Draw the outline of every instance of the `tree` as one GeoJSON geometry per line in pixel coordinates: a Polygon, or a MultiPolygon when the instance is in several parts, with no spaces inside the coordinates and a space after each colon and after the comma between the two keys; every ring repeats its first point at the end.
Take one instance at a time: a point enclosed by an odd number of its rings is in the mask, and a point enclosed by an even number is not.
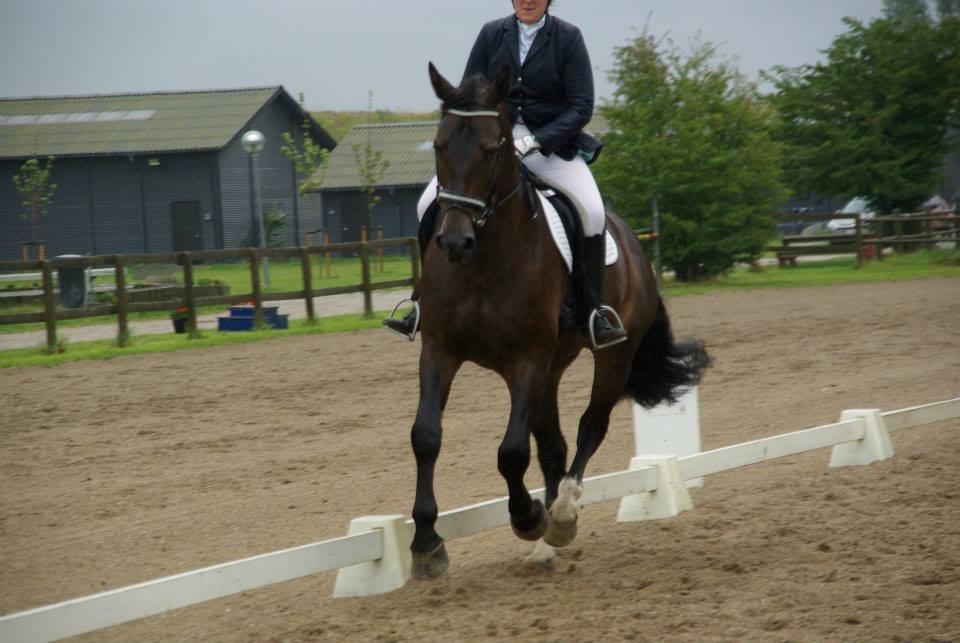
{"type": "MultiPolygon", "coordinates": [[[[368,118],[368,124],[365,143],[362,147],[358,144],[353,144],[354,159],[360,178],[360,189],[365,194],[367,209],[367,222],[368,238],[373,238],[373,211],[380,198],[376,193],[376,189],[390,165],[389,161],[383,158],[382,151],[374,149],[372,145],[370,123],[368,118]]],[[[372,99],[372,92],[368,93],[368,115],[371,111],[372,99]]]]}
{"type": "Polygon", "coordinates": [[[796,192],[869,197],[881,211],[913,208],[935,190],[948,146],[946,133],[960,115],[960,19],[944,15],[939,23],[920,17],[920,3],[886,2],[890,16],[866,24],[846,18],[847,31],[836,38],[826,52],[827,62],[795,68],[776,68],[770,76],[777,90],[772,99],[781,114],[778,136],[788,147],[786,174],[790,185],[796,192]]]}
{"type": "Polygon", "coordinates": [[[30,223],[31,227],[31,241],[37,242],[40,219],[47,216],[49,207],[57,188],[56,184],[50,182],[54,159],[51,155],[44,163],[36,159],[30,159],[24,162],[19,169],[19,173],[13,176],[13,180],[20,198],[21,206],[21,219],[30,223]]]}
{"type": "Polygon", "coordinates": [[[907,23],[919,21],[930,23],[930,14],[926,0],[883,0],[883,8],[884,16],[889,19],[896,22],[907,23]]]}
{"type": "Polygon", "coordinates": [[[652,199],[656,198],[661,212],[662,230],[661,247],[664,264],[674,269],[679,280],[691,280],[720,274],[739,262],[756,260],[772,233],[770,215],[787,196],[780,180],[780,153],[770,134],[775,121],[773,111],[759,99],[755,89],[730,62],[717,60],[716,49],[710,44],[695,42],[688,53],[681,52],[668,38],[655,39],[646,29],[640,36],[615,51],[616,66],[610,78],[617,85],[611,102],[600,109],[612,130],[604,136],[605,150],[595,166],[599,185],[615,209],[635,226],[649,225],[652,199]]]}
{"type": "MultiPolygon", "coordinates": [[[[315,142],[311,133],[311,124],[305,108],[302,126],[302,145],[298,144],[291,132],[284,132],[281,136],[283,143],[280,150],[294,165],[298,186],[298,191],[301,196],[311,192],[318,191],[322,184],[329,155],[329,151],[315,142]]],[[[299,97],[300,107],[304,109],[304,97],[302,92],[299,97]]]]}

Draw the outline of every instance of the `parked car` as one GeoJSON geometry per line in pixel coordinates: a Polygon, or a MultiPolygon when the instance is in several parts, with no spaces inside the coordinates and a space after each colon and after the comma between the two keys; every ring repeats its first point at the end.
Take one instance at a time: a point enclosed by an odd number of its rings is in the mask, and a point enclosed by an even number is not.
{"type": "MultiPolygon", "coordinates": [[[[867,198],[863,197],[855,197],[842,207],[836,214],[859,215],[861,222],[874,218],[876,214],[873,206],[867,198]]],[[[827,222],[826,227],[830,233],[847,234],[851,234],[855,233],[856,227],[856,223],[854,219],[848,218],[842,219],[832,219],[827,222]]]]}

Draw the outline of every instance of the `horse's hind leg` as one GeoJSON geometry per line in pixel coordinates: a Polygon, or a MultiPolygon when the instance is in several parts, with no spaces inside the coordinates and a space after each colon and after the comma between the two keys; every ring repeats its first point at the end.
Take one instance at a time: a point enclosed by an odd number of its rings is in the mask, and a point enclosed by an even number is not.
{"type": "Polygon", "coordinates": [[[594,380],[589,406],[581,417],[578,430],[576,451],[569,471],[559,485],[557,497],[549,511],[550,523],[544,541],[551,546],[560,547],[568,545],[576,537],[577,529],[578,501],[582,493],[582,483],[587,463],[602,442],[606,435],[612,410],[622,396],[632,364],[633,351],[632,342],[595,354],[594,380]]]}
{"type": "Polygon", "coordinates": [[[412,577],[419,579],[433,578],[443,573],[448,567],[448,559],[443,540],[435,530],[438,509],[433,486],[435,464],[439,454],[442,434],[441,417],[446,404],[453,378],[460,365],[458,361],[431,349],[425,344],[421,352],[420,373],[420,398],[416,419],[411,432],[411,441],[417,464],[416,496],[412,513],[415,524],[415,534],[411,545],[412,557],[412,577]]]}

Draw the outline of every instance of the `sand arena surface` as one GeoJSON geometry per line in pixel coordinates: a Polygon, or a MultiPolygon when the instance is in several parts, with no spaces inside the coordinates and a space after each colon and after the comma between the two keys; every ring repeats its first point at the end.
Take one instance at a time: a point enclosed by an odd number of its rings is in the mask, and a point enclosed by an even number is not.
{"type": "MultiPolygon", "coordinates": [[[[693,494],[694,510],[668,521],[616,524],[616,501],[587,507],[581,513],[579,538],[546,570],[522,562],[532,546],[514,538],[507,527],[447,543],[452,563],[447,577],[378,597],[332,600],[333,572],[281,584],[86,635],[84,641],[487,641],[960,640],[960,420],[894,433],[895,459],[865,467],[827,470],[828,449],[712,476],[693,494]]],[[[0,372],[0,432],[0,613],[6,613],[343,534],[351,517],[410,511],[415,472],[408,436],[416,405],[418,347],[382,330],[351,334],[283,339],[248,345],[0,372]]],[[[700,390],[704,450],[836,421],[844,408],[896,409],[960,396],[960,279],[947,279],[809,289],[729,292],[669,300],[676,335],[704,338],[716,360],[700,390]]],[[[436,477],[441,510],[504,495],[495,455],[507,418],[507,394],[496,375],[465,366],[454,385],[436,477]]],[[[616,408],[608,438],[591,464],[589,475],[625,469],[633,450],[630,406],[616,408]]],[[[561,389],[561,418],[569,443],[586,400],[592,363],[586,354],[570,369],[561,389]]],[[[535,464],[527,477],[530,487],[542,484],[535,464]]]]}

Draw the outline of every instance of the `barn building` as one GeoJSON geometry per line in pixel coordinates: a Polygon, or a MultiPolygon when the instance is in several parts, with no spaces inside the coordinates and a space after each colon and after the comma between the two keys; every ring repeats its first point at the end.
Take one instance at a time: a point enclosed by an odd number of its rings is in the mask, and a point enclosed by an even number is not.
{"type": "Polygon", "coordinates": [[[305,132],[318,144],[332,150],[336,143],[281,86],[245,89],[16,99],[0,99],[0,260],[21,259],[24,243],[32,241],[31,224],[21,219],[21,207],[13,179],[26,159],[54,157],[52,182],[58,185],[49,212],[40,222],[39,234],[48,255],[162,252],[250,246],[258,243],[252,161],[239,142],[244,132],[255,129],[263,133],[267,142],[258,159],[263,209],[286,212],[286,222],[273,239],[286,246],[302,242],[304,233],[320,227],[322,214],[317,198],[298,197],[294,165],[281,153],[282,134],[287,131],[301,143],[305,132]]]}
{"type": "Polygon", "coordinates": [[[373,210],[373,226],[382,226],[385,238],[416,237],[417,227],[416,204],[423,190],[435,173],[435,162],[432,144],[437,125],[436,121],[387,124],[356,125],[344,137],[330,155],[327,167],[323,171],[320,191],[324,210],[324,227],[329,231],[331,242],[347,242],[360,240],[360,227],[367,224],[367,198],[362,188],[366,182],[358,166],[357,154],[363,154],[368,145],[387,164],[385,170],[377,177],[375,195],[380,198],[373,210]]]}

